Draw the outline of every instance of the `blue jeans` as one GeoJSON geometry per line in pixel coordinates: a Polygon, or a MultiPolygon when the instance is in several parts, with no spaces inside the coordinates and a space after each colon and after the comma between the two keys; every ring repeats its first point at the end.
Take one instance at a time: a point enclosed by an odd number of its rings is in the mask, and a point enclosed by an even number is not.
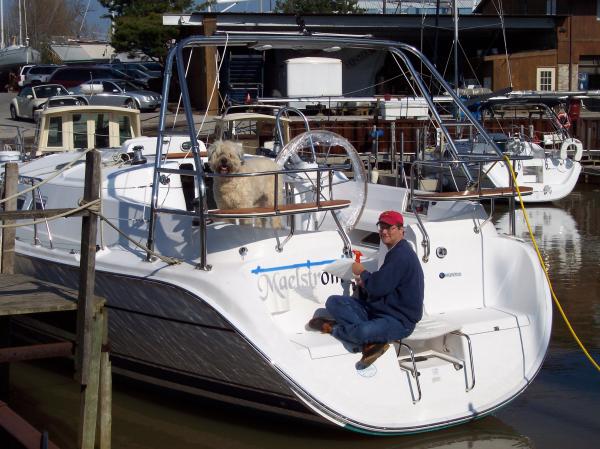
{"type": "Polygon", "coordinates": [[[405,325],[400,321],[390,316],[370,316],[367,302],[363,300],[348,296],[338,295],[332,295],[327,300],[325,306],[330,315],[335,319],[337,323],[333,328],[332,335],[341,340],[360,345],[370,343],[385,343],[404,338],[412,333],[414,326],[409,327],[405,325]]]}

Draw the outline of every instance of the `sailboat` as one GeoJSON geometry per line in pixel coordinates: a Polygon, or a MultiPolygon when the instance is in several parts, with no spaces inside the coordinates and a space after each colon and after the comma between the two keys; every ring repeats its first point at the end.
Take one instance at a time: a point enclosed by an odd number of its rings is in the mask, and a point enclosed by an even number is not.
{"type": "Polygon", "coordinates": [[[8,46],[5,45],[4,34],[4,9],[3,0],[0,0],[0,21],[1,27],[0,36],[0,71],[13,69],[13,68],[27,64],[35,63],[39,63],[41,59],[38,51],[29,46],[29,39],[26,32],[25,40],[25,44],[23,44],[23,40],[21,18],[22,5],[21,0],[19,0],[19,43],[14,43],[8,46]]]}
{"type": "MultiPolygon", "coordinates": [[[[143,157],[130,157],[118,148],[102,148],[101,215],[110,228],[101,233],[96,254],[96,294],[106,298],[110,313],[111,357],[116,371],[151,383],[283,415],[325,422],[361,433],[388,435],[429,431],[472,420],[494,412],[524,391],[540,369],[549,343],[552,319],[551,297],[542,270],[531,247],[522,240],[497,233],[483,207],[476,200],[484,192],[431,193],[409,189],[367,183],[363,164],[355,148],[344,138],[330,131],[312,130],[296,136],[282,147],[275,160],[281,170],[272,172],[285,180],[285,201],[267,208],[209,209],[209,179],[224,175],[204,171],[204,145],[199,139],[185,75],[184,50],[202,47],[226,52],[228,45],[258,52],[279,49],[327,53],[333,47],[390,52],[426,100],[447,146],[457,146],[433,105],[432,95],[416,67],[425,66],[491,146],[495,144],[428,60],[416,49],[402,43],[352,36],[295,33],[277,34],[239,33],[188,37],[175,45],[168,54],[156,147],[143,147],[143,157]],[[379,211],[395,208],[406,216],[406,238],[418,256],[425,275],[425,317],[410,337],[396,343],[370,367],[361,366],[354,345],[305,328],[308,320],[320,311],[327,296],[351,292],[351,281],[325,269],[335,261],[350,259],[353,249],[363,254],[363,262],[374,270],[384,254],[373,234],[379,211]],[[186,129],[188,158],[173,157],[164,143],[174,135],[165,125],[171,77],[179,76],[186,129]],[[283,228],[253,225],[246,220],[258,220],[273,216],[283,221],[283,228]],[[137,244],[146,238],[147,246],[137,244]]],[[[80,243],[77,221],[18,228],[16,271],[69,285],[76,282],[80,243]]],[[[35,159],[20,166],[21,209],[69,207],[79,201],[86,166],[74,162],[75,154],[64,151],[35,159]],[[35,184],[39,195],[22,189],[35,184]]],[[[54,140],[71,138],[67,130],[50,129],[54,140]]],[[[83,129],[91,129],[95,122],[89,118],[83,129]]]]}

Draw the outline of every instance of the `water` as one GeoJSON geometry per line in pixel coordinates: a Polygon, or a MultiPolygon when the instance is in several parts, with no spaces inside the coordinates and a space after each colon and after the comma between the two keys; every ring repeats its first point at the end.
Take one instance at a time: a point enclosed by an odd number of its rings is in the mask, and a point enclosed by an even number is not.
{"type": "MultiPolygon", "coordinates": [[[[184,449],[225,448],[284,448],[289,449],[325,446],[329,449],[476,448],[574,448],[583,449],[600,447],[600,375],[579,350],[559,315],[555,313],[552,339],[547,358],[540,373],[525,393],[492,416],[446,430],[404,437],[369,437],[329,427],[275,417],[141,385],[115,377],[113,399],[113,448],[149,449],[170,448],[184,449]]],[[[578,335],[596,359],[600,360],[600,200],[600,188],[583,184],[566,199],[550,205],[529,206],[529,216],[558,296],[578,335]]],[[[79,396],[68,363],[47,362],[33,364],[15,364],[11,369],[12,382],[11,405],[39,428],[48,430],[52,440],[62,448],[75,448],[79,396]]],[[[496,227],[508,230],[506,211],[498,207],[495,217],[496,227]]],[[[517,217],[517,234],[527,239],[522,216],[517,217]]]]}

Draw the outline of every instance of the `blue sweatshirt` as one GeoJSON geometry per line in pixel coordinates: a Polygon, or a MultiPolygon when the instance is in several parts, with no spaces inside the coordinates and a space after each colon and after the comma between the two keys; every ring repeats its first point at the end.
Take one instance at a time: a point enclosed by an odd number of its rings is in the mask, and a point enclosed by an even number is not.
{"type": "Polygon", "coordinates": [[[367,304],[369,314],[374,317],[391,316],[400,321],[405,325],[413,327],[422,318],[424,294],[424,275],[418,257],[404,238],[396,244],[386,255],[383,264],[379,270],[372,273],[364,270],[360,276],[368,295],[367,304]]]}

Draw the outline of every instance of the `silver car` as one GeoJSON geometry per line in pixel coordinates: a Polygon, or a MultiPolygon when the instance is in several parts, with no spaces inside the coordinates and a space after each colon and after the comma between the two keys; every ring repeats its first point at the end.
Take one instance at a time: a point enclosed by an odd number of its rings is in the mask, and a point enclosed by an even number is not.
{"type": "MultiPolygon", "coordinates": [[[[30,86],[23,87],[18,95],[12,99],[9,107],[11,117],[14,121],[23,118],[30,119],[34,119],[35,111],[43,107],[49,98],[57,96],[69,96],[69,92],[61,85],[57,84],[44,84],[46,85],[30,86]]],[[[81,104],[85,104],[83,101],[81,104]]]]}
{"type": "Polygon", "coordinates": [[[72,94],[85,95],[88,100],[90,105],[103,105],[118,106],[135,107],[141,110],[153,111],[160,106],[162,96],[158,93],[141,89],[134,84],[127,81],[116,79],[95,79],[80,85],[70,90],[72,94]]]}
{"type": "Polygon", "coordinates": [[[51,75],[59,68],[64,66],[52,64],[40,64],[32,67],[25,73],[23,85],[33,85],[47,83],[51,75]]]}

